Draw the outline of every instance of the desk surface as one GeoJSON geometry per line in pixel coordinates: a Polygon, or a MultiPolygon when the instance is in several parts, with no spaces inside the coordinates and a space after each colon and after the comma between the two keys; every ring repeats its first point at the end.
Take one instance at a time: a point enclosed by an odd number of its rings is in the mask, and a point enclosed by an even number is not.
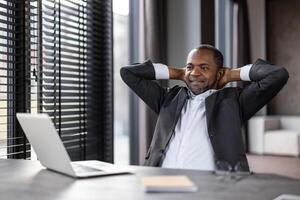
{"type": "Polygon", "coordinates": [[[272,199],[284,193],[300,195],[300,181],[280,176],[267,174],[258,174],[243,176],[235,176],[235,178],[229,176],[212,174],[212,172],[206,172],[194,170],[180,170],[133,166],[136,170],[135,175],[124,175],[101,177],[77,180],[45,169],[40,165],[38,161],[20,160],[0,160],[0,198],[7,200],[15,199],[30,200],[51,200],[63,200],[97,200],[101,199],[118,200],[171,199],[169,200],[184,199],[203,199],[207,200],[212,199],[216,200],[221,199],[255,200],[272,199]],[[142,187],[140,177],[150,175],[178,175],[176,174],[185,175],[191,178],[199,188],[198,192],[192,193],[145,193],[142,187]]]}

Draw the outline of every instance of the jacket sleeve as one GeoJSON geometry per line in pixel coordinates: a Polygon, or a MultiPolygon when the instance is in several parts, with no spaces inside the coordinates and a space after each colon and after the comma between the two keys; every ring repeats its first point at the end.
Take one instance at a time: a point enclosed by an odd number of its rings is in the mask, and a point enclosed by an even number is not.
{"type": "Polygon", "coordinates": [[[161,87],[157,82],[153,81],[154,79],[155,81],[155,71],[152,63],[149,59],[145,62],[140,64],[135,64],[128,66],[122,67],[120,71],[121,77],[126,84],[149,106],[152,110],[158,114],[160,110],[160,108],[164,100],[165,96],[167,92],[167,89],[161,87]]]}
{"type": "Polygon", "coordinates": [[[259,58],[253,65],[251,69],[249,75],[252,82],[246,88],[242,90],[239,96],[239,100],[241,111],[242,118],[243,122],[247,121],[250,118],[260,109],[272,99],[283,87],[286,83],[289,77],[288,71],[285,68],[273,65],[259,58]]]}

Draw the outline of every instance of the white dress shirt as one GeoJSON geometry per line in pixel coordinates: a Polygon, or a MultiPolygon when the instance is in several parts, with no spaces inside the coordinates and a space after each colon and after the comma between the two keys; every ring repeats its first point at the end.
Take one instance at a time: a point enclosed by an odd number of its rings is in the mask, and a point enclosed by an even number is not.
{"type": "MultiPolygon", "coordinates": [[[[165,157],[162,164],[162,168],[181,168],[186,169],[209,170],[215,170],[214,153],[208,134],[206,116],[205,99],[218,90],[212,89],[198,95],[194,95],[191,91],[188,92],[189,96],[181,112],[181,115],[175,127],[175,132],[172,137],[167,148],[165,157]]],[[[155,75],[156,79],[169,79],[169,72],[167,66],[159,63],[154,64],[155,75]]],[[[241,80],[250,81],[249,73],[252,66],[252,63],[241,68],[240,74],[241,80]]]]}

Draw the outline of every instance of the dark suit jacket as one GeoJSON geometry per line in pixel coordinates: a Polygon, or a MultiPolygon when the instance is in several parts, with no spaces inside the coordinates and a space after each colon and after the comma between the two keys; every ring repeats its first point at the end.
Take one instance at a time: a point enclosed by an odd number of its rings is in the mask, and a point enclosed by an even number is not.
{"type": "MultiPolygon", "coordinates": [[[[289,76],[286,69],[269,63],[263,60],[259,59],[253,64],[249,75],[252,82],[243,89],[232,87],[224,88],[207,97],[205,101],[208,132],[215,155],[215,163],[218,170],[226,170],[249,171],[248,163],[246,158],[241,131],[241,126],[276,95],[286,83],[289,76]]],[[[178,86],[169,89],[163,88],[157,83],[153,81],[155,78],[155,70],[150,60],[140,64],[135,64],[121,68],[121,77],[130,88],[154,111],[158,114],[158,118],[151,144],[146,156],[145,165],[152,166],[161,166],[163,160],[165,156],[167,146],[175,129],[176,124],[180,116],[183,107],[188,97],[187,88],[178,86]]]]}

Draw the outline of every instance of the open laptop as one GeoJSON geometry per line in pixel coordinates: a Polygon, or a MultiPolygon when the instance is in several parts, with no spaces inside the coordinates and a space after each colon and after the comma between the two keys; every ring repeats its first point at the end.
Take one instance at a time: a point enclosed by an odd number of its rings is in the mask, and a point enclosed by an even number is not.
{"type": "Polygon", "coordinates": [[[48,169],[68,175],[74,177],[81,178],[97,176],[115,175],[116,174],[132,173],[132,171],[128,169],[108,163],[99,161],[81,161],[71,162],[70,158],[60,138],[50,117],[46,114],[37,114],[17,113],[17,118],[27,137],[32,146],[36,153],[40,163],[48,169]]]}

